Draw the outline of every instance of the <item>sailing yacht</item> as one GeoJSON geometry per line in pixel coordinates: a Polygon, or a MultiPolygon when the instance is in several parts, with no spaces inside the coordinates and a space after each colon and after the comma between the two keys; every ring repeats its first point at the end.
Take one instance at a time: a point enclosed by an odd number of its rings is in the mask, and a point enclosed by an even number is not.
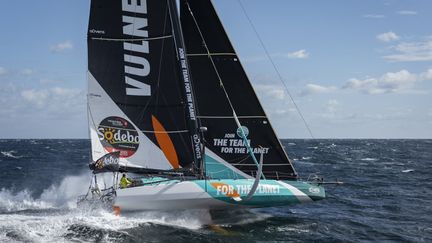
{"type": "Polygon", "coordinates": [[[92,161],[90,165],[94,175],[89,192],[80,199],[97,198],[122,211],[143,210],[172,210],[201,208],[212,209],[225,209],[243,207],[262,207],[283,206],[319,200],[326,197],[322,183],[301,181],[268,119],[217,14],[211,0],[92,0],[88,32],[88,115],[91,144],[92,161]],[[111,187],[100,190],[96,179],[101,173],[113,175],[113,182],[111,187]],[[127,187],[120,187],[118,179],[121,173],[126,173],[133,183],[127,187]]]}

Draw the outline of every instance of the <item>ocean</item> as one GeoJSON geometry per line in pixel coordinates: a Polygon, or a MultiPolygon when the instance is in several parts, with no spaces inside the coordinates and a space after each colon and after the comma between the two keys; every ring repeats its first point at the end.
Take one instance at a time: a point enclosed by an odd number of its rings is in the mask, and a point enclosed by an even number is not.
{"type": "Polygon", "coordinates": [[[326,186],[327,199],[318,202],[288,207],[218,212],[211,220],[209,212],[202,210],[171,212],[145,212],[116,216],[102,209],[89,210],[76,207],[76,198],[87,191],[91,176],[88,167],[90,142],[86,140],[8,140],[2,139],[0,145],[0,242],[192,242],[432,242],[432,140],[307,140],[293,139],[282,141],[297,171],[304,180],[313,174],[319,174],[329,181],[339,180],[346,183],[341,186],[326,186]]]}

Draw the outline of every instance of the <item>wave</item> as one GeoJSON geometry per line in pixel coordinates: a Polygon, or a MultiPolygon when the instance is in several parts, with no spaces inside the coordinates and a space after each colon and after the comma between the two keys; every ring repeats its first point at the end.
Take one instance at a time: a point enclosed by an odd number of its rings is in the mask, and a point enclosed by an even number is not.
{"type": "Polygon", "coordinates": [[[88,172],[77,176],[67,176],[59,184],[55,184],[44,190],[39,197],[33,199],[30,189],[15,192],[4,188],[0,190],[0,242],[21,241],[35,242],[100,241],[107,242],[120,240],[112,236],[118,236],[123,239],[129,237],[130,231],[157,230],[161,227],[179,228],[181,230],[213,230],[207,227],[215,224],[219,225],[246,224],[257,221],[262,221],[269,217],[263,214],[250,213],[243,217],[239,214],[234,214],[227,212],[222,214],[223,221],[214,221],[211,214],[208,210],[188,210],[168,212],[155,211],[122,213],[121,216],[116,216],[109,210],[92,206],[91,208],[77,207],[76,200],[78,196],[86,193],[90,176],[88,172]]]}
{"type": "Polygon", "coordinates": [[[18,156],[13,154],[18,152],[15,151],[13,150],[9,151],[1,151],[1,154],[6,157],[11,158],[18,159],[24,157],[22,156],[18,156]]]}
{"type": "MultiPolygon", "coordinates": [[[[172,228],[176,232],[182,232],[185,230],[190,230],[199,233],[201,229],[206,230],[210,223],[210,213],[205,210],[188,210],[176,212],[148,212],[124,214],[120,216],[116,216],[110,212],[101,209],[93,210],[84,210],[74,209],[48,214],[11,214],[1,215],[0,226],[0,242],[10,242],[11,240],[29,242],[63,242],[67,241],[82,242],[92,241],[107,242],[116,242],[124,240],[137,232],[155,232],[166,229],[172,228]]],[[[157,235],[151,234],[147,236],[157,241],[157,235]]],[[[161,236],[164,237],[176,237],[174,236],[161,236]]],[[[245,221],[246,224],[251,221],[245,221]]]]}
{"type": "Polygon", "coordinates": [[[31,190],[27,189],[17,192],[4,188],[0,189],[0,212],[10,212],[27,210],[61,208],[76,208],[76,200],[78,196],[85,193],[88,187],[87,183],[82,183],[89,181],[89,177],[88,173],[77,176],[71,176],[65,177],[59,185],[55,184],[44,190],[39,198],[33,198],[31,190]]]}
{"type": "Polygon", "coordinates": [[[33,199],[30,192],[27,190],[21,191],[17,193],[14,193],[4,188],[0,190],[0,212],[8,212],[28,210],[37,209],[42,209],[53,208],[52,204],[48,202],[33,199]]]}
{"type": "Polygon", "coordinates": [[[400,171],[403,173],[408,173],[416,171],[413,169],[408,169],[400,171]]]}
{"type": "Polygon", "coordinates": [[[88,208],[82,207],[77,208],[76,201],[78,196],[86,193],[90,178],[88,173],[77,176],[68,176],[59,184],[55,184],[44,190],[38,198],[31,197],[32,193],[29,189],[16,192],[4,188],[0,190],[0,242],[20,241],[29,242],[53,242],[76,241],[91,241],[97,235],[103,235],[102,239],[97,238],[93,241],[116,241],[116,239],[111,239],[109,235],[129,235],[125,230],[140,227],[159,227],[163,225],[176,228],[185,228],[191,230],[199,229],[212,223],[209,211],[205,210],[187,210],[175,212],[153,212],[125,213],[120,216],[116,216],[109,210],[92,206],[88,208]]]}

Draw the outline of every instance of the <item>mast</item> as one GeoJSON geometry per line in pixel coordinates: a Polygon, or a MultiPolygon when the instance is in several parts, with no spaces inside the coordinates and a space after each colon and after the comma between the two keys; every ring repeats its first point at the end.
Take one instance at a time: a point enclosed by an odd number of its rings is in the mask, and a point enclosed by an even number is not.
{"type": "Polygon", "coordinates": [[[199,123],[198,122],[196,104],[191,74],[189,67],[188,61],[186,55],[186,51],[185,44],[177,10],[176,0],[167,0],[173,35],[180,75],[181,80],[183,81],[184,87],[184,91],[186,102],[186,111],[188,120],[188,124],[190,131],[190,137],[192,144],[192,148],[195,167],[199,166],[201,176],[203,176],[202,164],[203,160],[201,139],[199,123]]]}

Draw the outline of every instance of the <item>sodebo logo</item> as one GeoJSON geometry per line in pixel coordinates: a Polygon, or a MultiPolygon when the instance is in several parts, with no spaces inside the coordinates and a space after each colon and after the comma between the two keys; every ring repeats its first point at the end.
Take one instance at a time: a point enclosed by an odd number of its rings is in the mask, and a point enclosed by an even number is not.
{"type": "Polygon", "coordinates": [[[135,153],[139,146],[139,136],[133,125],[128,121],[120,117],[116,117],[112,116],[106,118],[99,124],[97,132],[100,140],[105,150],[109,152],[120,151],[120,157],[123,158],[130,157],[135,153]]]}

